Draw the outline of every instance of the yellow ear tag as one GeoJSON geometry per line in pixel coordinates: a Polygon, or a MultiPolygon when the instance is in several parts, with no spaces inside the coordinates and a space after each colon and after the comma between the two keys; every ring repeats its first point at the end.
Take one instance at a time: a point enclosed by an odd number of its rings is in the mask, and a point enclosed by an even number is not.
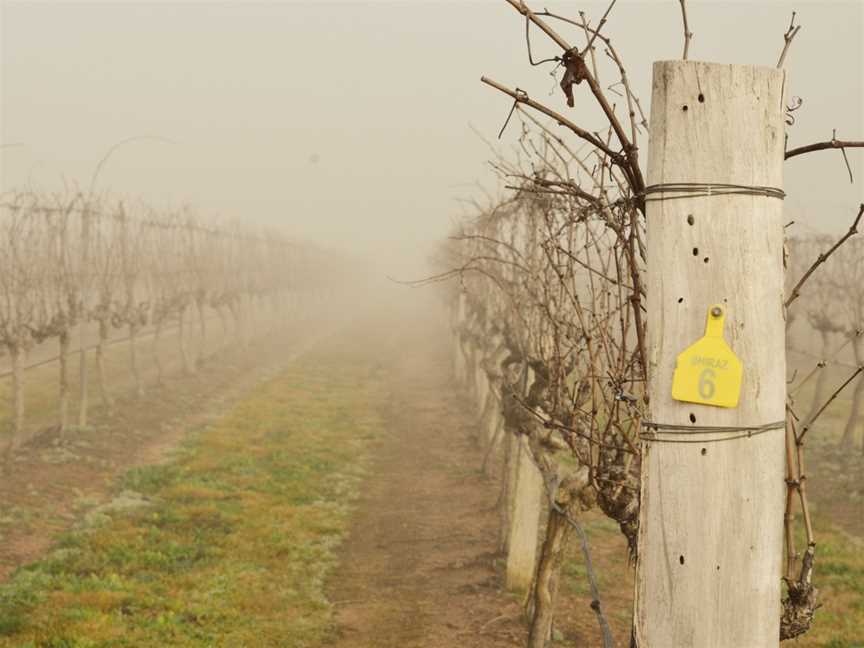
{"type": "Polygon", "coordinates": [[[723,307],[719,305],[713,305],[708,312],[705,335],[700,339],[678,355],[676,367],[673,375],[672,396],[675,400],[729,408],[737,407],[742,384],[743,366],[723,337],[725,314],[723,307]]]}

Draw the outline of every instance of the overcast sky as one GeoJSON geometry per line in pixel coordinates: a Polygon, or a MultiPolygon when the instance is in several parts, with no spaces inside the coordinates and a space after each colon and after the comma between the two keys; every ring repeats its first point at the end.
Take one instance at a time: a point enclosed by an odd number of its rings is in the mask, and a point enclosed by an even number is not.
{"type": "MultiPolygon", "coordinates": [[[[485,163],[490,152],[471,127],[493,141],[510,106],[506,98],[478,82],[482,73],[523,89],[592,129],[602,126],[593,114],[567,109],[547,70],[527,65],[522,19],[502,0],[450,2],[318,2],[114,2],[108,3],[2,2],[0,134],[4,187],[33,185],[54,190],[65,181],[88,187],[96,164],[115,143],[134,136],[151,136],[118,147],[99,178],[98,187],[163,205],[188,202],[220,216],[282,225],[292,236],[412,258],[420,257],[462,209],[460,200],[480,196],[476,182],[494,192],[497,184],[485,163]]],[[[793,7],[803,26],[787,60],[790,94],[805,99],[790,133],[790,146],[830,138],[832,128],[847,139],[864,139],[864,2],[698,2],[690,1],[691,59],[775,65],[793,7]]],[[[850,186],[840,152],[830,151],[787,162],[787,211],[807,227],[830,230],[844,226],[864,196],[864,154],[850,155],[857,185],[850,186]]],[[[640,2],[618,0],[605,29],[625,59],[634,87],[649,110],[651,62],[680,56],[682,38],[678,1],[640,2]]],[[[575,16],[580,8],[598,21],[605,3],[535,3],[575,16]]],[[[511,148],[517,130],[509,130],[499,145],[511,148]]],[[[550,54],[556,52],[538,36],[536,41],[550,54]]],[[[561,30],[577,43],[578,33],[561,30]]]]}

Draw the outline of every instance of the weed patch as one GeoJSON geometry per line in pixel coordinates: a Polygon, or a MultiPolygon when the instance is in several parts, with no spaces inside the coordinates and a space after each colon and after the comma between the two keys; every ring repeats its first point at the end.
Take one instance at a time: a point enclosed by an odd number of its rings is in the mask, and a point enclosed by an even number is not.
{"type": "Polygon", "coordinates": [[[149,466],[130,471],[118,486],[126,498],[143,504],[100,508],[90,523],[58,539],[55,550],[44,560],[21,569],[0,590],[0,645],[19,648],[186,647],[313,647],[327,640],[332,610],[323,593],[323,581],[335,563],[334,550],[345,535],[351,504],[364,473],[365,450],[380,425],[373,406],[380,397],[378,384],[368,381],[368,368],[360,360],[318,353],[260,387],[221,420],[198,432],[173,464],[149,466]]]}

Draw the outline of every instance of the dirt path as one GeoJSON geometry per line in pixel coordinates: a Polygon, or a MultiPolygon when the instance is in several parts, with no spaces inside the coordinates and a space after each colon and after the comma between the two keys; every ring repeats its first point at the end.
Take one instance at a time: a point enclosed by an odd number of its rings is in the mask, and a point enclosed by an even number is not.
{"type": "Polygon", "coordinates": [[[330,580],[327,593],[335,605],[339,648],[438,647],[468,646],[498,648],[523,645],[524,630],[520,622],[517,598],[500,591],[496,567],[497,517],[493,507],[497,496],[495,481],[483,478],[478,469],[482,459],[479,449],[470,440],[475,421],[467,401],[452,385],[441,325],[416,314],[390,342],[384,363],[392,394],[383,414],[387,429],[384,440],[375,451],[375,459],[342,554],[340,567],[330,580]]]}

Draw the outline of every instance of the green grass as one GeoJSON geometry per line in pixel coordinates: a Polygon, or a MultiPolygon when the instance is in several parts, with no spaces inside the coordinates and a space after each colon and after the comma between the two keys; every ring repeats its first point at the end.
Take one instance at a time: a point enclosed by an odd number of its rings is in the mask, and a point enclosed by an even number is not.
{"type": "MultiPolygon", "coordinates": [[[[817,610],[813,627],[810,631],[798,640],[785,643],[791,646],[829,646],[833,648],[864,648],[864,540],[854,537],[825,521],[817,518],[814,522],[816,530],[817,549],[813,580],[819,591],[819,597],[822,607],[817,610]]],[[[799,546],[804,546],[803,534],[800,535],[799,546]]]]}
{"type": "Polygon", "coordinates": [[[197,432],[174,463],[137,469],[127,474],[119,488],[149,500],[149,504],[118,512],[95,512],[89,516],[90,526],[64,536],[49,557],[19,571],[0,590],[0,645],[21,648],[173,647],[312,647],[326,642],[331,622],[331,608],[323,593],[323,581],[334,565],[334,550],[345,535],[351,503],[364,473],[366,446],[378,433],[379,423],[373,407],[380,395],[361,362],[314,355],[258,389],[219,422],[197,432]]]}
{"type": "MultiPolygon", "coordinates": [[[[814,623],[810,631],[796,640],[784,642],[783,646],[799,648],[829,647],[834,648],[864,648],[864,540],[852,536],[818,516],[814,521],[817,537],[817,551],[813,581],[818,589],[821,607],[817,610],[814,623]]],[[[626,637],[629,630],[632,606],[632,568],[627,565],[624,543],[615,524],[597,512],[592,512],[584,517],[584,525],[590,540],[600,592],[610,622],[617,637],[626,637]]],[[[583,560],[574,537],[562,568],[562,595],[567,598],[574,597],[586,603],[577,607],[581,613],[581,620],[590,633],[597,633],[592,624],[593,618],[587,608],[590,592],[583,560]]],[[[803,531],[797,539],[799,548],[804,546],[803,531]]]]}

